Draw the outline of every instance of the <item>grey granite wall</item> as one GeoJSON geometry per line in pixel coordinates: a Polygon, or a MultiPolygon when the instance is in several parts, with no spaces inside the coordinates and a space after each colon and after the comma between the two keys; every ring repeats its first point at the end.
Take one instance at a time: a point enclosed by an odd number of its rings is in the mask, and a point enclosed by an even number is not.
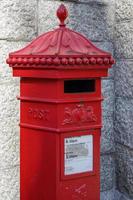
{"type": "MultiPolygon", "coordinates": [[[[133,198],[133,150],[133,139],[132,135],[133,123],[133,87],[132,76],[133,72],[132,68],[133,58],[133,40],[132,36],[133,28],[133,0],[67,0],[62,2],[68,7],[70,14],[68,21],[68,26],[76,31],[80,32],[90,39],[99,47],[111,52],[117,58],[117,63],[109,72],[109,78],[103,79],[102,86],[103,94],[105,99],[103,103],[103,125],[101,141],[101,200],[125,200],[129,198],[133,198]]],[[[19,116],[19,102],[15,99],[19,92],[19,78],[12,78],[11,69],[6,65],[5,60],[9,52],[19,49],[40,34],[54,28],[58,25],[55,15],[56,10],[62,1],[50,0],[31,0],[27,1],[13,0],[1,0],[0,3],[0,162],[0,200],[19,200],[19,130],[18,126],[19,116]]]]}
{"type": "Polygon", "coordinates": [[[115,85],[115,130],[116,154],[116,181],[118,190],[129,198],[133,199],[133,0],[116,0],[116,20],[114,36],[115,36],[115,56],[117,60],[117,63],[115,67],[115,73],[114,77],[115,85]]]}

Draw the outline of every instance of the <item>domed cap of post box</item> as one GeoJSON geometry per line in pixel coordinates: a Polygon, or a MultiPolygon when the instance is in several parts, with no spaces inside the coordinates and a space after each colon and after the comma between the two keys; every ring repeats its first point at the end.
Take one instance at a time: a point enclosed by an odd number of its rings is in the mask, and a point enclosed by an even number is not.
{"type": "Polygon", "coordinates": [[[60,21],[59,28],[49,32],[43,34],[39,37],[34,40],[28,45],[24,48],[18,51],[9,54],[9,59],[8,57],[7,62],[11,67],[24,68],[71,68],[78,67],[87,68],[98,65],[100,68],[104,67],[109,68],[114,63],[114,59],[112,57],[110,53],[101,50],[94,45],[87,39],[82,35],[66,27],[65,21],[68,15],[68,12],[65,6],[62,4],[57,11],[57,16],[60,21]]]}

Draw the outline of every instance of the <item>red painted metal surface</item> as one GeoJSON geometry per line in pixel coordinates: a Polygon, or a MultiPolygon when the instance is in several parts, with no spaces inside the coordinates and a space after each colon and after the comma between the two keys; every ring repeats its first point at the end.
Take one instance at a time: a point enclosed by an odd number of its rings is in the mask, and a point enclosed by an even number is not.
{"type": "MultiPolygon", "coordinates": [[[[103,51],[94,46],[90,41],[80,34],[71,30],[65,26],[65,20],[68,15],[67,9],[62,4],[57,11],[57,15],[60,21],[59,28],[44,34],[34,40],[26,47],[18,51],[9,54],[7,62],[13,70],[13,75],[21,77],[20,86],[20,94],[18,98],[20,101],[20,199],[25,200],[100,200],[100,149],[101,119],[101,101],[103,100],[101,92],[101,77],[106,77],[108,70],[114,62],[111,54],[103,51]],[[65,172],[66,168],[66,154],[65,141],[74,138],[84,138],[92,138],[92,169],[84,170],[68,174],[65,172]]],[[[77,151],[81,153],[79,148],[76,152],[78,159],[80,156],[77,151]]],[[[87,149],[87,155],[89,155],[89,149],[87,149]]],[[[88,148],[91,148],[91,144],[89,144],[88,148]]],[[[79,166],[80,169],[85,166],[79,166]]]]}

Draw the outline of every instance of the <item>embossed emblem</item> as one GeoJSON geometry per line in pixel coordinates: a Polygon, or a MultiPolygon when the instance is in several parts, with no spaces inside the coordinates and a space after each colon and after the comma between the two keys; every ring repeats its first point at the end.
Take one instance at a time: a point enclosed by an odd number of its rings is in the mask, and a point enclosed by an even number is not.
{"type": "Polygon", "coordinates": [[[28,110],[29,114],[35,119],[38,119],[48,121],[48,118],[49,110],[45,109],[40,109],[36,108],[34,109],[30,107],[28,110]]]}
{"type": "Polygon", "coordinates": [[[69,124],[84,122],[96,122],[97,119],[94,113],[93,108],[92,106],[86,106],[83,104],[77,104],[74,108],[68,107],[65,108],[64,115],[64,119],[62,125],[69,124]]]}

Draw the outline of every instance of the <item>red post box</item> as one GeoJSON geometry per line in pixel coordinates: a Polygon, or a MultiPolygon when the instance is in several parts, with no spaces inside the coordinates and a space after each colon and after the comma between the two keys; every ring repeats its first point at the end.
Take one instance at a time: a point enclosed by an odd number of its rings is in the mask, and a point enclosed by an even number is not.
{"type": "Polygon", "coordinates": [[[20,114],[20,192],[20,199],[25,200],[100,200],[100,149],[101,119],[101,101],[103,100],[101,92],[101,77],[106,77],[108,70],[114,62],[111,54],[99,49],[95,46],[87,39],[82,35],[67,28],[64,22],[68,14],[67,9],[62,4],[57,11],[57,15],[60,21],[59,28],[44,34],[34,40],[26,47],[18,51],[9,54],[7,62],[13,70],[13,76],[21,77],[20,86],[20,114]]]}

